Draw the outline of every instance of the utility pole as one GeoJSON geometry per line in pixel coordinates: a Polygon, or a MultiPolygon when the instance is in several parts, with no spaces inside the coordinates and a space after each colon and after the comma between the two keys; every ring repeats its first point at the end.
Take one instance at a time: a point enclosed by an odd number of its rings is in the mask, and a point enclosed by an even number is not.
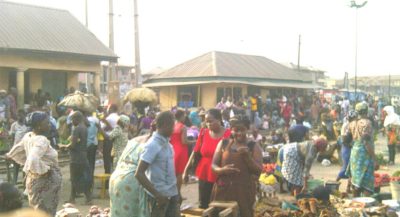
{"type": "MultiPolygon", "coordinates": [[[[116,79],[116,74],[115,63],[110,61],[109,64],[108,71],[109,69],[108,84],[108,97],[109,103],[118,104],[119,102],[119,83],[116,79]]],[[[114,23],[113,0],[109,0],[109,47],[113,52],[114,50],[114,23]]]]}
{"type": "MultiPolygon", "coordinates": [[[[85,82],[85,86],[87,90],[88,93],[91,92],[89,83],[90,78],[90,74],[87,72],[86,71],[85,82]]],[[[88,0],[85,0],[85,25],[87,29],[88,27],[88,0]]]]}
{"type": "Polygon", "coordinates": [[[392,104],[391,101],[392,103],[391,96],[391,75],[389,72],[389,87],[388,89],[389,101],[390,106],[392,104]]]}
{"type": "Polygon", "coordinates": [[[357,95],[357,73],[358,55],[358,9],[364,7],[367,3],[367,1],[365,1],[361,4],[358,4],[354,1],[356,0],[353,0],[349,3],[351,3],[350,7],[356,9],[356,18],[355,38],[355,81],[354,79],[355,85],[354,83],[355,91],[354,89],[355,97],[355,98],[356,103],[358,98],[357,95]]]}
{"type": "Polygon", "coordinates": [[[88,0],[85,0],[85,26],[88,27],[88,0]]]}
{"type": "Polygon", "coordinates": [[[299,35],[298,44],[298,62],[297,66],[299,73],[300,71],[300,57],[301,51],[300,53],[301,49],[301,34],[299,35]]]}
{"type": "Polygon", "coordinates": [[[137,0],[134,0],[134,21],[135,45],[135,87],[141,87],[142,83],[141,73],[140,60],[139,40],[139,32],[138,13],[137,0]]]}

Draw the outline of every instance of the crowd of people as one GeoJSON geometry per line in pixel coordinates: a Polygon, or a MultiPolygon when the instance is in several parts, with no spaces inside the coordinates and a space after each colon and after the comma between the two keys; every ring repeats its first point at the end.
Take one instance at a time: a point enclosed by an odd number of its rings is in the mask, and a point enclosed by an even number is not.
{"type": "Polygon", "coordinates": [[[252,217],[259,177],[263,169],[263,162],[270,160],[263,155],[269,145],[282,144],[277,156],[277,176],[282,192],[285,188],[294,195],[306,192],[311,168],[314,161],[333,160],[336,149],[342,165],[337,180],[348,179],[348,190],[353,190],[353,196],[368,195],[374,192],[374,171],[378,168],[374,146],[376,134],[383,131],[388,136],[389,164],[394,164],[400,120],[393,107],[380,101],[367,100],[353,105],[348,99],[339,97],[330,100],[317,96],[283,96],[273,99],[262,100],[257,94],[232,101],[230,97],[223,97],[216,107],[206,110],[202,108],[182,110],[176,107],[168,111],[161,111],[150,107],[145,114],[121,112],[116,104],[98,108],[96,112],[87,112],[72,108],[56,108],[56,115],[45,105],[28,110],[16,110],[15,95],[0,91],[0,119],[12,138],[11,149],[4,157],[14,164],[13,184],[4,187],[14,195],[7,200],[0,197],[1,212],[19,208],[23,204],[9,202],[20,196],[17,192],[9,190],[17,183],[20,166],[24,174],[25,190],[31,207],[42,210],[54,217],[60,198],[62,176],[58,162],[58,152],[69,151],[71,190],[68,202],[75,203],[79,193],[85,194],[85,204],[91,204],[96,158],[103,157],[104,173],[112,174],[109,181],[110,208],[112,217],[138,216],[171,217],[180,216],[180,206],[185,197],[181,192],[182,184],[188,182],[189,177],[196,176],[198,184],[199,208],[207,209],[211,201],[238,201],[240,217],[252,217]]]}

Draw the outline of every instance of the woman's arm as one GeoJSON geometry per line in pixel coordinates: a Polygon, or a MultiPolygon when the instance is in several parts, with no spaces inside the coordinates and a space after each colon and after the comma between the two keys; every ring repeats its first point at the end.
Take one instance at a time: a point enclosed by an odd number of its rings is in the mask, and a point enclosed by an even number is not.
{"type": "Polygon", "coordinates": [[[311,167],[313,162],[317,156],[318,151],[317,150],[312,143],[307,145],[311,145],[310,147],[306,149],[307,151],[307,153],[305,153],[305,160],[303,174],[303,187],[302,192],[304,192],[307,188],[307,182],[310,175],[310,173],[311,167]]]}
{"type": "Polygon", "coordinates": [[[373,141],[372,143],[373,137],[373,131],[371,125],[372,127],[372,123],[368,120],[368,122],[364,128],[362,130],[361,136],[361,140],[362,140],[365,146],[367,151],[371,158],[375,161],[375,152],[373,146],[373,141]]]}
{"type": "Polygon", "coordinates": [[[149,168],[149,164],[146,162],[142,160],[140,160],[138,166],[138,167],[135,173],[135,177],[142,186],[153,195],[157,202],[159,206],[161,206],[167,203],[169,199],[156,190],[154,186],[150,181],[145,174],[145,171],[149,168]]]}
{"type": "Polygon", "coordinates": [[[238,148],[238,152],[240,152],[244,157],[244,159],[251,172],[256,175],[260,175],[262,171],[262,148],[256,143],[254,146],[252,154],[251,151],[250,153],[248,147],[244,147],[238,148]]]}
{"type": "MultiPolygon", "coordinates": [[[[212,170],[217,176],[226,174],[230,174],[240,172],[240,170],[236,168],[235,169],[233,164],[226,165],[222,167],[220,166],[221,164],[222,152],[223,141],[225,140],[221,140],[218,144],[213,157],[212,164],[212,170]]],[[[232,142],[234,141],[230,141],[228,142],[232,142]]],[[[229,147],[229,145],[226,146],[229,147]]]]}
{"type": "MultiPolygon", "coordinates": [[[[205,131],[206,130],[202,129],[199,134],[199,137],[197,139],[195,147],[194,147],[192,152],[186,165],[183,174],[183,183],[187,183],[188,177],[188,171],[190,168],[194,159],[195,152],[200,152],[201,150],[200,151],[203,141],[203,139],[205,131]]],[[[195,167],[194,169],[196,169],[195,167]]]]}

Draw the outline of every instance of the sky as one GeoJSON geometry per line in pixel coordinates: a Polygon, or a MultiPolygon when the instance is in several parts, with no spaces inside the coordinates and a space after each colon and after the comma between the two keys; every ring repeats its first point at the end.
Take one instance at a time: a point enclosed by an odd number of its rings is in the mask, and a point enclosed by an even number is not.
{"type": "MultiPolygon", "coordinates": [[[[346,71],[350,77],[354,77],[355,67],[356,27],[356,8],[350,8],[350,0],[138,0],[140,53],[142,73],[158,67],[166,69],[211,51],[220,51],[263,56],[281,63],[297,63],[298,59],[299,36],[301,34],[300,65],[313,67],[324,71],[333,78],[343,78],[346,71]]],[[[365,7],[358,9],[358,55],[357,76],[400,74],[400,70],[397,64],[400,50],[400,0],[369,0],[365,7]]],[[[120,57],[119,64],[126,65],[134,65],[134,31],[133,0],[114,0],[114,23],[115,53],[120,57]]],[[[108,8],[109,0],[88,0],[88,27],[104,44],[108,46],[108,8]]],[[[7,0],[11,1],[68,10],[85,25],[85,0],[7,0]]],[[[361,4],[365,0],[357,0],[356,4],[361,4]]]]}

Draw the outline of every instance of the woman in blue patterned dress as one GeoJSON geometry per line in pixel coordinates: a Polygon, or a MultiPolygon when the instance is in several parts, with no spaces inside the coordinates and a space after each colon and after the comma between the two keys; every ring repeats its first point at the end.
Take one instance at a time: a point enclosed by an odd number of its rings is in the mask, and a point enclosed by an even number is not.
{"type": "Polygon", "coordinates": [[[353,196],[356,197],[360,196],[362,191],[366,196],[374,193],[374,180],[375,158],[373,138],[372,125],[371,121],[367,118],[368,112],[368,105],[365,103],[358,103],[356,106],[356,110],[359,115],[359,119],[350,123],[349,128],[353,137],[353,145],[350,158],[350,163],[349,167],[350,171],[346,172],[351,174],[351,182],[354,188],[353,196]]]}
{"type": "Polygon", "coordinates": [[[141,152],[143,151],[143,147],[147,139],[151,137],[151,134],[137,137],[129,141],[126,147],[123,151],[121,155],[115,170],[112,174],[110,180],[110,185],[109,189],[110,199],[111,217],[146,217],[151,216],[147,213],[146,202],[148,200],[144,200],[146,195],[142,187],[134,176],[137,168],[141,152]]]}

